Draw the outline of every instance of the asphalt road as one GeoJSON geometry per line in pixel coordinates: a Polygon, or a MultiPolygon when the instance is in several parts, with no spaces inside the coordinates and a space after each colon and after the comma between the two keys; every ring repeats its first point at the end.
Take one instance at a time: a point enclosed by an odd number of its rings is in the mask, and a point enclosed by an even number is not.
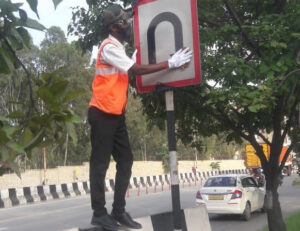
{"type": "MultiPolygon", "coordinates": [[[[52,201],[29,205],[25,205],[17,207],[0,209],[0,231],[37,231],[41,230],[46,231],[59,231],[69,229],[76,227],[87,227],[89,223],[92,214],[90,206],[89,195],[79,197],[52,201]]],[[[127,209],[133,217],[141,217],[164,212],[171,211],[171,200],[170,191],[159,192],[146,195],[145,191],[142,191],[140,196],[137,196],[137,190],[130,191],[130,195],[127,199],[127,209]]],[[[251,220],[247,222],[243,221],[237,216],[224,216],[210,215],[211,226],[213,231],[254,231],[259,230],[266,225],[266,215],[258,212],[253,214],[251,220]]],[[[300,209],[300,186],[292,186],[291,182],[298,176],[294,175],[284,179],[284,183],[279,190],[283,214],[286,216],[300,209]]],[[[186,187],[181,188],[181,208],[193,207],[195,204],[195,194],[198,186],[186,187]]],[[[111,209],[112,197],[113,193],[107,193],[107,207],[110,212],[111,209]]]]}

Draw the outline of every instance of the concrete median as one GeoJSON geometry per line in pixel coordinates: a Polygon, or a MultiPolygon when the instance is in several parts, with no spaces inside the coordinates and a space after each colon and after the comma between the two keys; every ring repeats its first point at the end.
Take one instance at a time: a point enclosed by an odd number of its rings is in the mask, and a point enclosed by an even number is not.
{"type": "MultiPolygon", "coordinates": [[[[90,194],[90,188],[89,181],[80,182],[66,183],[55,185],[42,185],[29,187],[2,189],[0,191],[0,208],[4,208],[26,204],[33,203],[78,196],[90,194]]],[[[127,193],[128,198],[132,191],[137,189],[139,197],[142,193],[148,194],[151,192],[155,193],[161,191],[170,190],[170,177],[168,173],[164,175],[160,175],[143,177],[134,177],[130,179],[131,183],[127,193]]],[[[222,174],[222,170],[218,172],[214,171],[208,172],[197,172],[196,175],[190,172],[188,173],[180,173],[180,187],[190,187],[193,185],[197,185],[201,186],[208,176],[222,174]]],[[[105,192],[113,192],[115,184],[114,179],[105,179],[105,192]]],[[[238,173],[247,173],[246,169],[234,170],[238,173]]]]}
{"type": "MultiPolygon", "coordinates": [[[[181,221],[182,227],[181,231],[211,231],[211,227],[209,221],[208,214],[205,206],[198,206],[193,208],[188,208],[181,211],[181,221]]],[[[173,222],[172,212],[166,212],[145,217],[137,218],[133,219],[142,224],[143,228],[138,231],[174,231],[173,222]]],[[[96,227],[91,225],[86,227],[80,227],[69,229],[63,231],[105,231],[100,227],[96,227]]],[[[120,230],[134,231],[137,229],[127,229],[122,227],[120,230]]]]}

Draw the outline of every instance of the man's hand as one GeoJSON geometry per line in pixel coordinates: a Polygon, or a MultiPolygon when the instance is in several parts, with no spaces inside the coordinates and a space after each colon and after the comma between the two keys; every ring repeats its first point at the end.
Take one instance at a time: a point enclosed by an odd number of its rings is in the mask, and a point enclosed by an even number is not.
{"type": "Polygon", "coordinates": [[[175,54],[174,53],[170,59],[168,59],[168,65],[170,69],[174,68],[178,68],[184,65],[185,64],[190,62],[192,57],[192,50],[191,52],[190,48],[184,48],[186,49],[182,49],[178,50],[175,54]]]}
{"type": "MultiPolygon", "coordinates": [[[[138,64],[135,63],[128,71],[136,75],[142,75],[154,73],[165,69],[178,68],[183,67],[181,68],[185,68],[185,63],[186,65],[191,61],[192,55],[192,51],[188,48],[178,50],[168,61],[161,62],[156,64],[150,64],[146,65],[138,64]]],[[[136,52],[134,52],[131,59],[134,60],[134,58],[136,54],[136,52]]]]}

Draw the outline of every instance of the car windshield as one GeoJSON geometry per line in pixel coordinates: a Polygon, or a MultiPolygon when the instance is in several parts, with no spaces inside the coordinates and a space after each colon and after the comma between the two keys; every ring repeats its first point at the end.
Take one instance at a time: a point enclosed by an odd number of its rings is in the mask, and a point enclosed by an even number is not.
{"type": "Polygon", "coordinates": [[[204,187],[235,187],[236,185],[236,177],[212,177],[214,178],[209,178],[204,185],[204,187]]]}

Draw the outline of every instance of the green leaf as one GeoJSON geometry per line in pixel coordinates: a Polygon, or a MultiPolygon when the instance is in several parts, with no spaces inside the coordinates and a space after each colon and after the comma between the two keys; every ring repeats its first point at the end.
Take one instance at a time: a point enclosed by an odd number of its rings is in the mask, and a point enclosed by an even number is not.
{"type": "Polygon", "coordinates": [[[7,151],[3,149],[2,148],[1,155],[1,160],[5,161],[9,160],[9,155],[7,151]]]}
{"type": "Polygon", "coordinates": [[[13,5],[14,7],[15,12],[16,11],[22,6],[23,6],[23,3],[14,3],[13,5]]]}
{"type": "Polygon", "coordinates": [[[281,69],[275,64],[276,65],[271,65],[271,69],[274,71],[280,72],[281,69]]]}
{"type": "Polygon", "coordinates": [[[16,3],[14,4],[10,2],[6,1],[0,1],[0,8],[2,9],[14,11],[17,11],[19,7],[20,7],[24,4],[22,3],[16,3]]]}
{"type": "Polygon", "coordinates": [[[26,147],[30,142],[33,138],[33,134],[29,128],[25,128],[25,130],[20,139],[20,144],[21,144],[26,147]]]}
{"type": "Polygon", "coordinates": [[[275,41],[271,41],[270,46],[273,47],[278,47],[287,48],[287,44],[285,43],[275,41]]]}
{"type": "Polygon", "coordinates": [[[31,10],[35,12],[38,18],[39,18],[39,15],[37,10],[38,0],[27,0],[27,2],[30,6],[31,9],[33,9],[31,10]]]}
{"type": "Polygon", "coordinates": [[[23,115],[22,111],[16,110],[18,111],[14,111],[8,114],[10,115],[6,116],[9,118],[15,119],[24,117],[23,116],[23,115]]]}
{"type": "Polygon", "coordinates": [[[0,48],[0,62],[2,58],[3,62],[3,64],[1,61],[0,68],[1,68],[0,71],[2,73],[9,73],[13,71],[14,69],[14,64],[11,56],[7,55],[7,52],[3,49],[0,48]]]}
{"type": "Polygon", "coordinates": [[[17,175],[21,180],[21,176],[19,167],[14,161],[10,161],[8,162],[10,167],[17,175]]]}
{"type": "Polygon", "coordinates": [[[55,9],[56,9],[58,5],[63,1],[61,0],[53,0],[53,2],[55,9]]]}
{"type": "Polygon", "coordinates": [[[58,81],[54,83],[50,88],[49,86],[49,89],[51,93],[55,98],[59,98],[61,96],[65,94],[67,87],[69,83],[69,81],[64,79],[59,79],[58,81]]]}
{"type": "Polygon", "coordinates": [[[25,11],[21,9],[19,9],[19,15],[22,21],[26,21],[28,17],[27,18],[27,14],[26,11],[25,11]]]}
{"type": "Polygon", "coordinates": [[[26,150],[30,150],[41,142],[42,142],[44,134],[44,129],[41,129],[37,135],[30,141],[24,149],[24,150],[28,151],[26,150]]]}
{"type": "Polygon", "coordinates": [[[70,135],[75,146],[77,145],[77,136],[74,125],[73,123],[67,122],[66,125],[68,134],[70,135]]]}
{"type": "Polygon", "coordinates": [[[23,153],[24,151],[23,147],[15,142],[10,142],[6,144],[8,145],[7,146],[13,150],[18,153],[23,153]]]}
{"type": "Polygon", "coordinates": [[[10,140],[7,135],[5,131],[4,130],[0,130],[0,143],[4,143],[4,144],[8,142],[10,140]]]}
{"type": "Polygon", "coordinates": [[[43,31],[48,28],[46,28],[46,27],[41,24],[37,21],[30,18],[27,18],[26,22],[21,21],[20,19],[19,24],[21,26],[22,26],[37,30],[43,31]]]}
{"type": "Polygon", "coordinates": [[[75,123],[82,123],[83,119],[79,116],[75,114],[73,114],[71,119],[70,122],[75,123]]]}
{"type": "Polygon", "coordinates": [[[255,113],[257,112],[257,107],[253,105],[252,105],[248,107],[249,111],[255,113]]]}
{"type": "Polygon", "coordinates": [[[0,115],[0,121],[9,121],[7,117],[4,117],[0,115]]]}
{"type": "Polygon", "coordinates": [[[54,100],[53,96],[50,91],[49,87],[45,86],[41,86],[38,90],[37,93],[40,98],[46,102],[52,102],[54,100]]]}
{"type": "Polygon", "coordinates": [[[82,95],[85,91],[83,90],[75,90],[73,91],[69,91],[64,98],[63,102],[64,101],[65,102],[69,102],[77,98],[82,95]]]}
{"type": "Polygon", "coordinates": [[[18,128],[18,127],[9,126],[5,126],[3,129],[6,133],[9,138],[11,137],[12,134],[13,136],[14,131],[15,133],[18,128]]]}
{"type": "Polygon", "coordinates": [[[7,38],[7,40],[11,46],[16,51],[23,49],[23,42],[21,38],[17,32],[13,29],[12,29],[11,33],[7,38]],[[15,33],[15,34],[12,33],[16,32],[15,33]],[[15,35],[16,34],[18,35],[15,35]]]}
{"type": "Polygon", "coordinates": [[[31,38],[27,30],[22,27],[18,27],[20,28],[16,28],[17,33],[18,32],[22,39],[25,46],[28,48],[30,47],[30,44],[31,38]]]}
{"type": "Polygon", "coordinates": [[[267,65],[263,64],[262,63],[259,67],[259,71],[263,73],[265,73],[269,71],[269,67],[267,65]]]}
{"type": "Polygon", "coordinates": [[[300,33],[291,33],[291,36],[296,38],[300,39],[300,33]]]}
{"type": "MultiPolygon", "coordinates": [[[[4,58],[3,54],[0,53],[0,73],[7,74],[9,74],[11,71],[4,58]]],[[[1,53],[1,48],[0,51],[1,53]]]]}
{"type": "Polygon", "coordinates": [[[19,34],[17,30],[13,29],[11,29],[11,35],[16,39],[18,43],[23,45],[23,39],[20,34],[19,34]]]}

